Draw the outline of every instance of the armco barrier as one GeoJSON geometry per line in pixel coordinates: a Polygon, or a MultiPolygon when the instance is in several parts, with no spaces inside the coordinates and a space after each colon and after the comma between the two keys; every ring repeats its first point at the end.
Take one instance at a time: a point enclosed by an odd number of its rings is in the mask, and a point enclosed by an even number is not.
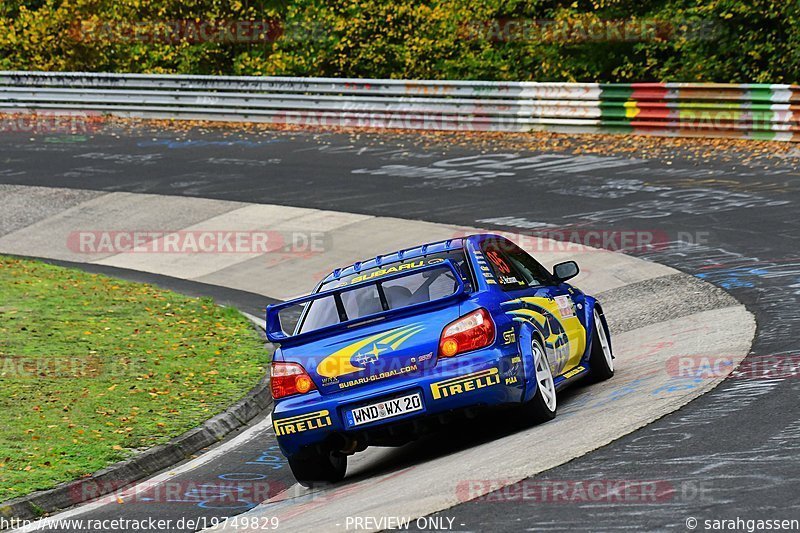
{"type": "Polygon", "coordinates": [[[625,84],[458,81],[263,77],[236,77],[128,74],[16,72],[0,71],[0,112],[56,113],[86,111],[130,117],[238,121],[323,126],[492,131],[554,131],[650,134],[673,136],[708,136],[790,141],[800,141],[800,86],[760,84],[643,83],[625,84]]]}

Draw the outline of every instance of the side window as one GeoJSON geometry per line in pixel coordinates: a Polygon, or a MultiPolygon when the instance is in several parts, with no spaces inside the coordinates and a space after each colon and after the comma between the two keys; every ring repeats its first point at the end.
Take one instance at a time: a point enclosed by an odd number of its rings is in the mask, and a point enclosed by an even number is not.
{"type": "Polygon", "coordinates": [[[483,249],[484,254],[499,284],[503,290],[512,290],[530,286],[548,285],[552,283],[552,278],[545,268],[523,250],[509,241],[485,241],[483,249]]]}
{"type": "Polygon", "coordinates": [[[497,243],[493,241],[485,241],[482,247],[483,253],[498,283],[503,290],[511,290],[523,288],[527,286],[527,282],[523,276],[517,269],[514,264],[497,243]]]}
{"type": "Polygon", "coordinates": [[[507,254],[510,260],[525,277],[528,285],[535,286],[553,284],[552,277],[548,271],[537,261],[526,252],[511,242],[505,242],[507,254]]]}

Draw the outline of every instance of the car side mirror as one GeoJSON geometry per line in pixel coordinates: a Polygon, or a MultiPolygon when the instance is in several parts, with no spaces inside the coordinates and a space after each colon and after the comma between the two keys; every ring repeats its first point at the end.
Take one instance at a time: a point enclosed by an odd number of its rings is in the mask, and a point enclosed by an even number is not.
{"type": "Polygon", "coordinates": [[[567,261],[555,265],[553,269],[553,274],[559,283],[573,278],[579,274],[579,267],[575,261],[567,261]]]}

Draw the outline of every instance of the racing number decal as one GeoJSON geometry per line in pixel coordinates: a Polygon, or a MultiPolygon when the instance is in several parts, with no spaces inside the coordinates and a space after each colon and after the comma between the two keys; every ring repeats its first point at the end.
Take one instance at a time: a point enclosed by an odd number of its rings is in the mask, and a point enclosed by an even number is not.
{"type": "Polygon", "coordinates": [[[489,251],[485,253],[489,259],[498,269],[501,274],[511,274],[511,269],[504,259],[500,256],[498,252],[494,251],[489,251]]]}

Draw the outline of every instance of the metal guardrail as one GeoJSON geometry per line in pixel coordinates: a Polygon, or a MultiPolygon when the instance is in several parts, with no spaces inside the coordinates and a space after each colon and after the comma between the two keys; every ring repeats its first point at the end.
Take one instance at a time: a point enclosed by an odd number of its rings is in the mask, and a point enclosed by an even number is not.
{"type": "Polygon", "coordinates": [[[87,111],[129,117],[262,122],[300,125],[448,130],[525,131],[543,130],[653,134],[675,136],[718,136],[790,141],[800,141],[800,86],[759,84],[717,84],[657,83],[621,84],[458,81],[265,77],[235,77],[129,74],[16,72],[0,71],[0,112],[50,113],[87,111]]]}

